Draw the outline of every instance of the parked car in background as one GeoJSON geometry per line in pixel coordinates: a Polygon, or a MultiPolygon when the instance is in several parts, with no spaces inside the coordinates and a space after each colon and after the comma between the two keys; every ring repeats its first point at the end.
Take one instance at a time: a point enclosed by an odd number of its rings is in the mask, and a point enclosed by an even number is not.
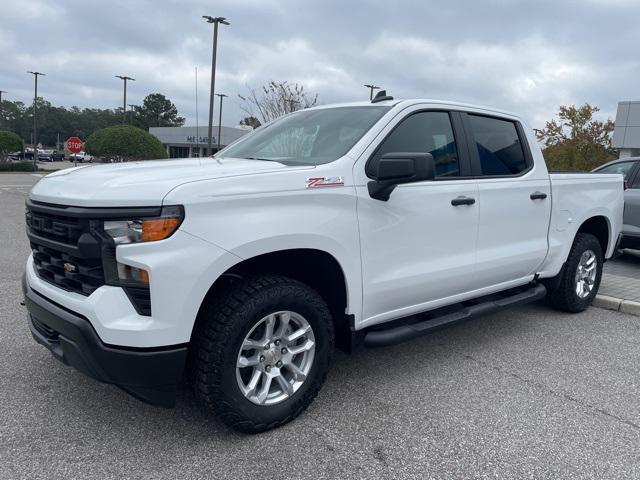
{"type": "Polygon", "coordinates": [[[625,201],[622,237],[620,248],[636,249],[640,250],[640,157],[631,157],[615,160],[603,165],[593,170],[593,172],[602,173],[618,173],[623,175],[626,183],[626,188],[624,196],[625,201]]]}
{"type": "Polygon", "coordinates": [[[19,151],[11,153],[8,156],[9,160],[17,161],[26,160],[33,160],[33,151],[28,151],[24,150],[26,151],[19,151]]]}
{"type": "Polygon", "coordinates": [[[38,159],[39,161],[48,162],[52,162],[54,161],[52,156],[54,151],[52,150],[38,150],[38,159]]]}
{"type": "Polygon", "coordinates": [[[52,161],[63,161],[65,158],[64,152],[62,151],[54,150],[51,155],[52,161]]]}
{"type": "Polygon", "coordinates": [[[94,157],[90,155],[83,151],[80,152],[75,154],[73,153],[69,155],[69,161],[73,162],[84,163],[86,162],[89,163],[93,162],[94,158],[94,157]]]}

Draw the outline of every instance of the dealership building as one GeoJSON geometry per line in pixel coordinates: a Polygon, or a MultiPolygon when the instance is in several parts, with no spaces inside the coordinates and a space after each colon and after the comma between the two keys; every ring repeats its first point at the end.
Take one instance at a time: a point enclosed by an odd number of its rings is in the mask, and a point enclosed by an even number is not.
{"type": "Polygon", "coordinates": [[[619,151],[619,158],[635,156],[640,156],[640,101],[624,101],[618,103],[618,106],[615,123],[615,128],[612,140],[612,146],[619,151]]]}
{"type": "MultiPolygon", "coordinates": [[[[148,132],[157,137],[166,149],[167,153],[170,158],[187,158],[203,156],[208,143],[207,126],[202,127],[150,127],[148,132]]],[[[231,127],[221,126],[220,147],[222,148],[232,143],[244,135],[252,131],[251,127],[238,126],[236,127],[231,127]]],[[[213,133],[212,138],[213,152],[217,151],[218,138],[217,140],[218,126],[213,126],[213,133]]]]}

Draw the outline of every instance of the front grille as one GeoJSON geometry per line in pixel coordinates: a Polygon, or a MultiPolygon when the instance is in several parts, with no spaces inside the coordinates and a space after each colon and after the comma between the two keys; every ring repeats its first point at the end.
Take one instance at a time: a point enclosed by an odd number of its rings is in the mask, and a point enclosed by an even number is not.
{"type": "Polygon", "coordinates": [[[26,215],[26,224],[32,234],[54,241],[75,246],[83,231],[87,229],[88,223],[78,218],[49,214],[41,212],[35,212],[28,208],[26,215]]]}
{"type": "Polygon", "coordinates": [[[155,207],[115,208],[99,208],[69,207],[38,202],[28,199],[26,215],[27,233],[31,245],[35,270],[40,278],[63,289],[87,296],[103,285],[119,286],[123,288],[135,309],[140,315],[151,316],[150,288],[136,285],[123,284],[118,277],[115,243],[104,233],[103,225],[104,219],[121,219],[160,215],[160,209],[155,207]]]}
{"type": "Polygon", "coordinates": [[[105,279],[101,251],[101,238],[95,231],[97,221],[67,214],[64,207],[27,202],[26,223],[36,272],[42,279],[66,290],[88,296],[105,283],[105,279]]]}
{"type": "Polygon", "coordinates": [[[32,242],[31,244],[36,271],[41,278],[64,289],[85,295],[89,295],[96,289],[105,284],[102,263],[100,259],[79,259],[65,253],[32,242]]]}

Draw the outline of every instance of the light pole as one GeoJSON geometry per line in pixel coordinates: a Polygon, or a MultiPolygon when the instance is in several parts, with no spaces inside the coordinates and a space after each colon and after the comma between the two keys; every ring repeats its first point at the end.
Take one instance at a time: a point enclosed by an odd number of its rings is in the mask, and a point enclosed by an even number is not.
{"type": "Polygon", "coordinates": [[[128,104],[129,108],[130,106],[129,123],[132,124],[132,120],[134,109],[135,108],[138,106],[134,104],[128,104]]]}
{"type": "Polygon", "coordinates": [[[374,99],[373,98],[373,91],[381,88],[372,84],[366,84],[363,86],[370,89],[370,100],[374,99]]]}
{"type": "Polygon", "coordinates": [[[3,121],[3,117],[2,100],[2,95],[3,93],[7,93],[9,92],[5,91],[0,90],[0,128],[2,125],[3,121]]]}
{"type": "Polygon", "coordinates": [[[218,24],[229,25],[231,24],[223,17],[201,16],[209,23],[214,24],[213,40],[212,59],[211,81],[210,94],[210,103],[208,127],[208,136],[207,153],[211,155],[212,145],[212,133],[213,111],[214,107],[215,85],[216,60],[217,50],[218,24]]]}
{"type": "Polygon", "coordinates": [[[123,115],[122,124],[126,123],[127,112],[126,108],[127,102],[126,104],[127,88],[127,82],[128,80],[135,81],[135,79],[131,77],[119,75],[116,75],[115,78],[119,78],[123,80],[124,82],[124,87],[123,108],[123,115]]]}
{"type": "Polygon", "coordinates": [[[38,80],[38,76],[46,76],[46,74],[39,72],[35,71],[28,71],[27,73],[34,75],[35,86],[34,89],[33,114],[33,145],[33,159],[34,171],[38,170],[37,169],[37,157],[38,159],[37,144],[38,141],[37,136],[37,98],[38,80]]]}
{"type": "Polygon", "coordinates": [[[221,143],[221,131],[222,113],[223,99],[228,96],[225,94],[216,94],[220,99],[219,117],[219,121],[217,139],[217,151],[221,150],[220,149],[221,143]]]}

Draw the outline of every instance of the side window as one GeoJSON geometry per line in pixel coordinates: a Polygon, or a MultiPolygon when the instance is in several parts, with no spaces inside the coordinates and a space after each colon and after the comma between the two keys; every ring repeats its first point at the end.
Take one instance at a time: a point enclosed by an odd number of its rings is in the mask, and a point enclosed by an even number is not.
{"type": "Polygon", "coordinates": [[[627,179],[634,165],[634,162],[619,162],[621,163],[616,163],[603,168],[596,171],[596,173],[611,174],[622,174],[625,180],[627,179]]]}
{"type": "Polygon", "coordinates": [[[483,175],[489,176],[500,175],[517,175],[527,169],[527,163],[515,122],[477,115],[468,114],[473,134],[473,138],[476,145],[483,175]]]}
{"type": "Polygon", "coordinates": [[[635,179],[630,187],[636,189],[640,189],[640,164],[637,170],[636,169],[635,179]]]}
{"type": "Polygon", "coordinates": [[[448,112],[418,112],[404,119],[389,135],[378,148],[373,157],[366,167],[366,173],[371,176],[375,175],[377,163],[384,154],[391,153],[412,152],[429,153],[434,157],[437,177],[455,177],[460,175],[458,155],[454,136],[448,112]]]}

